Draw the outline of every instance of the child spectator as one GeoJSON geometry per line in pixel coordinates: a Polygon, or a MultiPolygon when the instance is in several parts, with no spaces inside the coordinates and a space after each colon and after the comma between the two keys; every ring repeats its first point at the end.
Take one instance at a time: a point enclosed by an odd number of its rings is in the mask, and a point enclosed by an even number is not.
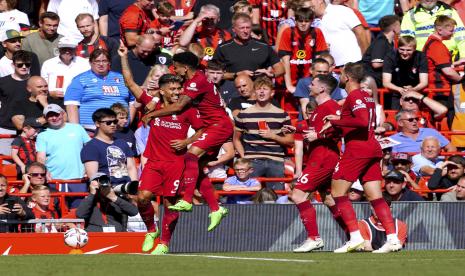
{"type": "Polygon", "coordinates": [[[178,30],[173,30],[174,24],[173,26],[174,21],[171,19],[175,14],[175,9],[172,4],[167,1],[158,1],[156,12],[158,17],[150,23],[150,27],[156,30],[156,32],[162,36],[161,47],[169,50],[174,46],[177,41],[174,40],[179,37],[178,30]]]}
{"type": "MultiPolygon", "coordinates": [[[[250,176],[253,171],[250,160],[243,158],[238,158],[234,163],[235,176],[230,177],[226,179],[223,186],[223,190],[228,191],[258,191],[261,189],[261,185],[259,181],[254,178],[250,178],[250,176]]],[[[229,196],[227,199],[227,203],[235,203],[242,204],[246,203],[251,200],[251,196],[240,195],[235,196],[229,196]]]]}
{"type": "MultiPolygon", "coordinates": [[[[54,207],[53,201],[51,201],[50,190],[47,186],[41,185],[35,187],[32,191],[32,195],[31,199],[28,204],[28,207],[32,209],[32,211],[37,219],[58,219],[59,217],[58,213],[54,207]]],[[[36,232],[58,232],[55,224],[49,223],[37,223],[35,229],[36,232]]]]}
{"type": "Polygon", "coordinates": [[[26,166],[31,163],[36,161],[35,139],[39,129],[43,126],[35,120],[31,118],[27,118],[23,124],[22,133],[12,141],[12,147],[11,154],[13,161],[17,164],[17,169],[18,179],[21,179],[21,175],[25,173],[26,166]]]}
{"type": "Polygon", "coordinates": [[[117,130],[114,134],[115,140],[120,139],[125,141],[136,157],[138,155],[136,147],[136,141],[134,133],[128,126],[128,122],[129,110],[121,103],[118,102],[111,105],[110,108],[112,110],[117,114],[117,119],[118,121],[117,126],[117,130]]]}

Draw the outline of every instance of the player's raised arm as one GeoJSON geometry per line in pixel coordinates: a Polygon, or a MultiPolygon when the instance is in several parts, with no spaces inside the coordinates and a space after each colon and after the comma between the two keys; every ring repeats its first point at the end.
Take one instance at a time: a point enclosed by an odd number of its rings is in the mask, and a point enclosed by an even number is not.
{"type": "Polygon", "coordinates": [[[140,86],[136,84],[133,78],[131,70],[129,66],[128,59],[128,49],[121,40],[120,42],[120,46],[118,50],[118,53],[121,58],[122,72],[122,74],[124,78],[125,84],[137,100],[139,101],[144,91],[140,86]]]}

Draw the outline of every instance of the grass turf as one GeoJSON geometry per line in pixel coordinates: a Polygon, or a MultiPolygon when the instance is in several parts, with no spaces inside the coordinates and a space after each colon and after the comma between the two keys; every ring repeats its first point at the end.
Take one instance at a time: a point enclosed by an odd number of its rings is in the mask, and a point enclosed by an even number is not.
{"type": "Polygon", "coordinates": [[[405,251],[393,254],[376,254],[366,253],[338,254],[323,252],[304,254],[260,252],[226,253],[194,254],[176,254],[164,256],[130,255],[38,255],[0,256],[0,267],[3,275],[123,275],[127,276],[146,275],[182,275],[186,276],[197,275],[238,275],[242,276],[251,275],[371,275],[463,275],[463,261],[465,257],[465,251],[405,251]],[[278,260],[263,260],[257,258],[276,259],[278,260]],[[306,262],[292,261],[294,260],[302,260],[306,262]]]}

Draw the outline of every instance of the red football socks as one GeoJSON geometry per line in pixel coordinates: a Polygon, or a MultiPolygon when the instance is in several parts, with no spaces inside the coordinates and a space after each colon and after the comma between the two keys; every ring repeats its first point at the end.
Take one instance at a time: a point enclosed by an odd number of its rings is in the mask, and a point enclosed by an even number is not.
{"type": "Polygon", "coordinates": [[[314,240],[319,237],[318,226],[316,220],[316,211],[310,201],[306,201],[295,205],[297,208],[299,212],[302,222],[303,223],[308,235],[308,237],[314,240]]]}
{"type": "Polygon", "coordinates": [[[199,190],[202,196],[212,212],[216,211],[219,209],[219,205],[217,199],[216,199],[213,186],[208,177],[204,174],[202,174],[201,179],[199,190]]]}
{"type": "Polygon", "coordinates": [[[336,205],[332,205],[334,206],[328,206],[328,207],[330,211],[333,216],[333,217],[337,223],[344,231],[344,232],[348,233],[348,230],[346,224],[345,224],[340,211],[336,205]]]}
{"type": "Polygon", "coordinates": [[[186,153],[185,158],[184,184],[184,191],[183,200],[188,201],[186,202],[192,203],[192,201],[197,182],[199,175],[199,168],[198,164],[199,158],[195,155],[191,153],[186,153]]]}
{"type": "Polygon", "coordinates": [[[380,221],[384,228],[386,232],[386,234],[395,234],[396,232],[395,228],[395,224],[389,207],[386,202],[383,198],[379,198],[371,201],[370,202],[374,210],[376,215],[380,221]]]}
{"type": "Polygon", "coordinates": [[[169,245],[171,238],[176,226],[179,216],[179,212],[175,212],[168,209],[166,205],[164,207],[164,212],[162,222],[162,231],[161,235],[160,242],[166,245],[169,245]]]}
{"type": "Polygon", "coordinates": [[[138,205],[138,209],[143,221],[145,224],[147,228],[147,232],[155,232],[156,228],[154,220],[154,210],[152,205],[149,200],[148,204],[143,204],[138,202],[137,207],[138,205]]]}
{"type": "Polygon", "coordinates": [[[340,210],[342,219],[347,227],[348,231],[351,232],[359,231],[356,215],[348,196],[341,196],[339,197],[334,197],[335,202],[338,209],[340,210]]]}

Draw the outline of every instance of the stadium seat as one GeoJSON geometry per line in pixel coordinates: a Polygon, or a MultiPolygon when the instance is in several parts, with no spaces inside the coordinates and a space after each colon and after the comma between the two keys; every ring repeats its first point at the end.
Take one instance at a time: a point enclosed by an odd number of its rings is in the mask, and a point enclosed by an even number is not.
{"type": "Polygon", "coordinates": [[[17,173],[16,164],[2,164],[4,165],[0,165],[1,167],[1,172],[7,179],[9,181],[17,180],[17,173]]]}

